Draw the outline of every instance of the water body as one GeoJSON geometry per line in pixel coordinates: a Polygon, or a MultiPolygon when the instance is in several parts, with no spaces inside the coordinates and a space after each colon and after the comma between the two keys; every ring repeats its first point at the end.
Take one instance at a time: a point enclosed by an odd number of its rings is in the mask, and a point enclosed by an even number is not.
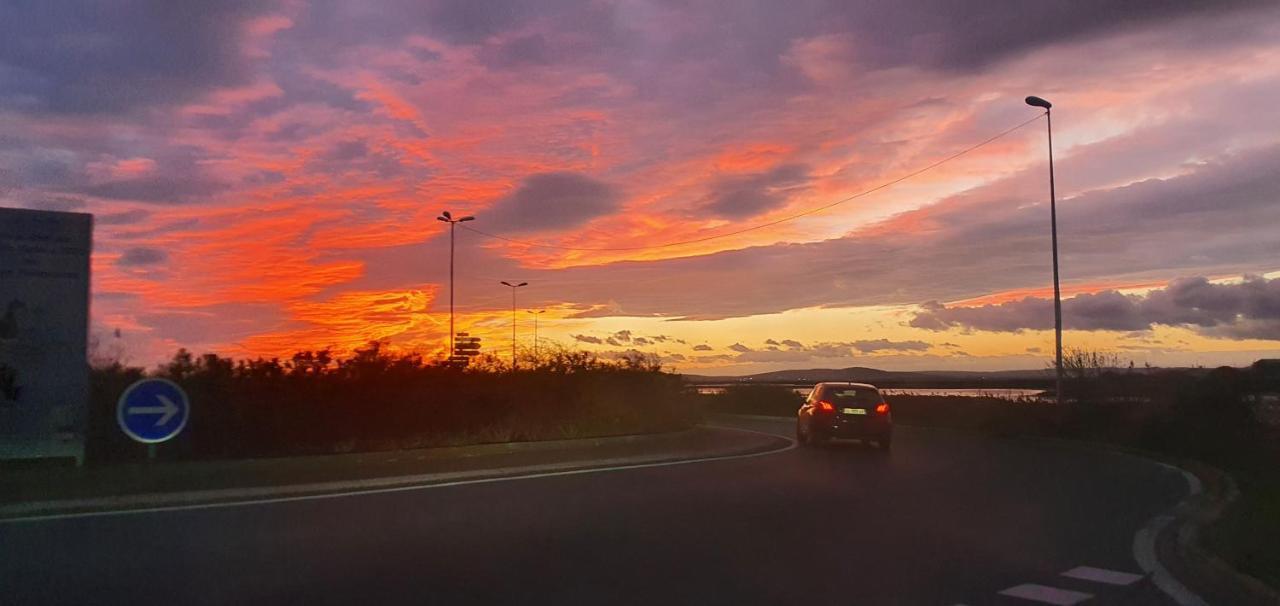
{"type": "MultiPolygon", "coordinates": [[[[889,395],[953,396],[972,397],[988,397],[1014,400],[1018,399],[1039,397],[1046,392],[1042,389],[1004,388],[884,388],[879,390],[884,394],[889,395]]],[[[807,396],[810,389],[805,389],[803,393],[807,396]]]]}
{"type": "MultiPolygon", "coordinates": [[[[984,397],[1014,400],[1038,397],[1045,393],[1043,389],[1009,388],[920,388],[904,387],[902,388],[880,388],[881,392],[886,395],[954,396],[965,397],[984,397]]],[[[726,387],[721,386],[701,386],[697,388],[699,394],[706,395],[713,395],[723,393],[726,387]]],[[[807,397],[813,387],[795,387],[793,391],[807,397]]]]}

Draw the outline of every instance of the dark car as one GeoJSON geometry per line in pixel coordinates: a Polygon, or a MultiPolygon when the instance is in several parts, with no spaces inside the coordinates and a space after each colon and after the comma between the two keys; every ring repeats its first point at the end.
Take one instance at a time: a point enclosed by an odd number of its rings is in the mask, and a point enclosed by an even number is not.
{"type": "Polygon", "coordinates": [[[833,439],[856,439],[864,442],[873,441],[883,450],[890,450],[892,438],[892,420],[889,405],[876,387],[869,384],[825,382],[816,385],[802,407],[798,410],[797,425],[797,439],[802,446],[821,445],[833,439]]]}

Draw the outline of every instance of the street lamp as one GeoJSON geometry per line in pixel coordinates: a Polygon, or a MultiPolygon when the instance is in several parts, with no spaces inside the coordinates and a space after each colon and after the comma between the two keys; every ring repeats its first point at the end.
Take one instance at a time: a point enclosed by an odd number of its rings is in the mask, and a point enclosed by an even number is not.
{"type": "Polygon", "coordinates": [[[516,329],[516,288],[527,286],[528,282],[522,282],[515,284],[505,281],[501,281],[501,284],[510,287],[512,291],[512,370],[516,370],[516,348],[517,344],[516,329]]]}
{"type": "Polygon", "coordinates": [[[534,354],[534,359],[538,360],[538,346],[539,342],[538,335],[538,320],[540,315],[547,310],[529,310],[528,313],[532,314],[534,318],[534,344],[533,348],[534,354]]]}
{"type": "Polygon", "coordinates": [[[448,358],[453,358],[455,345],[454,318],[454,228],[457,223],[465,222],[474,220],[474,216],[464,216],[455,220],[449,211],[444,211],[436,219],[450,224],[450,263],[449,267],[450,291],[449,299],[450,309],[450,332],[448,358]]]}
{"type": "Polygon", "coordinates": [[[1055,383],[1055,397],[1058,404],[1063,402],[1062,382],[1063,368],[1062,345],[1062,322],[1056,220],[1056,197],[1054,177],[1052,136],[1051,115],[1052,104],[1045,99],[1035,96],[1027,96],[1024,102],[1030,106],[1043,108],[1045,112],[1048,135],[1049,179],[1051,199],[1051,225],[1054,299],[1056,372],[1055,383]]]}

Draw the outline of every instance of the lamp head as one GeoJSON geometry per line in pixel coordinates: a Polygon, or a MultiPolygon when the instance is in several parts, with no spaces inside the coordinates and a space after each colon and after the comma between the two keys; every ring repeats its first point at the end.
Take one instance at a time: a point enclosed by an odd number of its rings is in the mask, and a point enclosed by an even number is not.
{"type": "Polygon", "coordinates": [[[1029,96],[1025,98],[1025,103],[1031,106],[1040,107],[1049,110],[1052,106],[1052,104],[1043,98],[1036,96],[1029,96]]]}
{"type": "Polygon", "coordinates": [[[447,211],[442,211],[441,215],[447,220],[452,220],[452,216],[450,212],[446,210],[447,211]]]}

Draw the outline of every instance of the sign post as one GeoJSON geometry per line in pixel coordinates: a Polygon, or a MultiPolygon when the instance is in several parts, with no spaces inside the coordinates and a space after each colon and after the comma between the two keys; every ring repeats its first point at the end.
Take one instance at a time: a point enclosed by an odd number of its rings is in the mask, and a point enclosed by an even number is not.
{"type": "Polygon", "coordinates": [[[156,444],[172,439],[184,429],[188,421],[190,408],[187,396],[178,385],[166,379],[153,378],[139,380],[128,387],[119,398],[116,411],[117,421],[122,431],[134,440],[148,445],[148,459],[155,459],[156,444]]]}
{"type": "Polygon", "coordinates": [[[471,359],[479,355],[480,345],[480,337],[472,337],[466,332],[457,333],[453,352],[448,360],[449,365],[456,368],[466,368],[469,364],[471,359]]]}
{"type": "Polygon", "coordinates": [[[0,208],[0,459],[72,458],[82,464],[89,389],[87,351],[92,216],[87,214],[0,208]]]}

